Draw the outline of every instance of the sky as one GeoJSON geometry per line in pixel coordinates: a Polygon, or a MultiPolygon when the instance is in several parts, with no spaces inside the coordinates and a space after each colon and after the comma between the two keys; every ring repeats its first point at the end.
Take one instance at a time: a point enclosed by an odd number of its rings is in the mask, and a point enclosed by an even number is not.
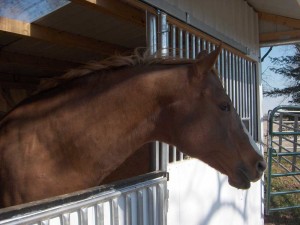
{"type": "MultiPolygon", "coordinates": [[[[286,45],[282,46],[274,46],[272,50],[268,56],[266,57],[262,63],[262,78],[263,88],[266,88],[271,89],[276,87],[277,88],[287,87],[290,81],[285,78],[284,76],[277,74],[276,74],[269,69],[274,66],[271,62],[270,57],[279,57],[283,56],[292,55],[296,52],[295,51],[292,45],[286,45]]],[[[267,114],[269,110],[271,110],[277,106],[280,105],[284,105],[291,104],[287,102],[289,99],[285,97],[278,97],[274,98],[264,96],[263,99],[263,114],[267,114]]],[[[261,56],[263,57],[265,54],[269,49],[269,47],[264,47],[266,48],[261,48],[261,56]]]]}

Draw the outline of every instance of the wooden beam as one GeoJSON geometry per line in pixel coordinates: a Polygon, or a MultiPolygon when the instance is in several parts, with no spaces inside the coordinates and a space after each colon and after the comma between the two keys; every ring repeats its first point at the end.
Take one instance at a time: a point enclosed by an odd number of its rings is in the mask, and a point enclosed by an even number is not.
{"type": "Polygon", "coordinates": [[[83,6],[91,8],[100,12],[103,13],[117,17],[126,21],[128,21],[137,25],[144,27],[146,26],[146,22],[145,11],[144,11],[132,6],[124,1],[118,0],[71,0],[72,3],[83,5],[83,6]]]}
{"type": "Polygon", "coordinates": [[[47,58],[43,57],[24,54],[13,52],[4,51],[0,51],[0,61],[1,63],[10,64],[19,64],[33,67],[43,69],[50,71],[60,72],[61,73],[68,70],[79,66],[83,64],[68,62],[60,60],[47,58]]]}
{"type": "Polygon", "coordinates": [[[86,50],[97,53],[103,55],[111,55],[117,52],[123,52],[128,50],[128,49],[118,45],[112,44],[94,39],[61,31],[47,27],[44,27],[36,24],[24,22],[23,21],[15,20],[3,17],[0,17],[0,30],[3,31],[28,37],[39,39],[45,41],[64,46],[86,50]]]}
{"type": "Polygon", "coordinates": [[[272,32],[268,33],[261,33],[259,36],[259,42],[262,44],[270,43],[283,42],[300,41],[300,30],[291,30],[289,31],[272,32]]]}
{"type": "Polygon", "coordinates": [[[300,29],[300,21],[299,19],[295,19],[287,17],[277,15],[263,12],[259,12],[258,15],[260,20],[269,21],[267,22],[272,22],[272,23],[286,26],[297,29],[300,29]]]}

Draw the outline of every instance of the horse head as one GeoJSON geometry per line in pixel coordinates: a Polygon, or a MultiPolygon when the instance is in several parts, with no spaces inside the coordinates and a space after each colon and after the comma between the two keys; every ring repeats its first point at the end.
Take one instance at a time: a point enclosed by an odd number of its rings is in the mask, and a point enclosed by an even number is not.
{"type": "Polygon", "coordinates": [[[250,188],[250,183],[258,180],[262,175],[266,167],[266,163],[260,154],[256,145],[245,128],[230,99],[223,88],[222,84],[213,68],[220,52],[221,46],[209,54],[205,52],[200,53],[196,62],[192,64],[188,70],[188,81],[185,89],[175,103],[169,107],[168,114],[172,121],[169,125],[172,130],[172,136],[170,141],[184,152],[193,157],[198,158],[229,177],[229,183],[236,188],[245,189],[250,188]]]}

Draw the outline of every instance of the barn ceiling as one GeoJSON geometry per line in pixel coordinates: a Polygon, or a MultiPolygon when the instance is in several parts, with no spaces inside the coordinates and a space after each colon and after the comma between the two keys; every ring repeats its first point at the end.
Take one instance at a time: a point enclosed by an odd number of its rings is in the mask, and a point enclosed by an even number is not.
{"type": "Polygon", "coordinates": [[[259,13],[259,21],[260,45],[262,46],[293,43],[296,42],[300,42],[300,0],[263,0],[247,0],[247,2],[255,8],[259,13]]]}
{"type": "MultiPolygon", "coordinates": [[[[40,80],[62,74],[66,71],[92,60],[100,60],[117,52],[131,51],[135,47],[146,45],[145,10],[156,10],[140,1],[136,0],[30,0],[5,0],[0,2],[0,88],[4,89],[15,88],[24,88],[30,92],[35,89],[40,80]]],[[[261,41],[269,42],[284,37],[292,37],[292,39],[300,39],[300,9],[299,0],[246,0],[259,12],[260,20],[265,22],[265,27],[261,32],[261,41]],[[277,34],[273,29],[272,24],[276,26],[277,34]]]]}
{"type": "Polygon", "coordinates": [[[138,46],[145,46],[145,13],[143,10],[131,7],[126,3],[116,0],[107,1],[97,0],[97,4],[90,1],[80,0],[74,0],[70,1],[64,0],[18,0],[12,1],[6,0],[1,2],[0,13],[0,83],[1,87],[10,88],[15,88],[24,87],[30,90],[34,89],[41,79],[46,79],[53,76],[61,75],[71,68],[77,67],[91,60],[100,60],[117,52],[124,52],[129,51],[138,46]]]}

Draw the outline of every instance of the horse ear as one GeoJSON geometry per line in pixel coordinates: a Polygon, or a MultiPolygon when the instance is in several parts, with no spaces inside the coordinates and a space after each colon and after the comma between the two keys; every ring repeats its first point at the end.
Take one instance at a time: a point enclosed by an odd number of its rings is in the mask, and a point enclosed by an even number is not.
{"type": "Polygon", "coordinates": [[[201,53],[198,54],[197,59],[199,56],[199,58],[196,63],[197,65],[197,69],[198,75],[203,74],[205,74],[212,69],[217,60],[222,48],[220,44],[213,52],[212,52],[208,54],[204,55],[205,53],[202,55],[200,55],[201,53]]]}
{"type": "Polygon", "coordinates": [[[204,50],[198,53],[196,58],[198,61],[201,60],[208,55],[208,54],[207,50],[204,50]]]}

